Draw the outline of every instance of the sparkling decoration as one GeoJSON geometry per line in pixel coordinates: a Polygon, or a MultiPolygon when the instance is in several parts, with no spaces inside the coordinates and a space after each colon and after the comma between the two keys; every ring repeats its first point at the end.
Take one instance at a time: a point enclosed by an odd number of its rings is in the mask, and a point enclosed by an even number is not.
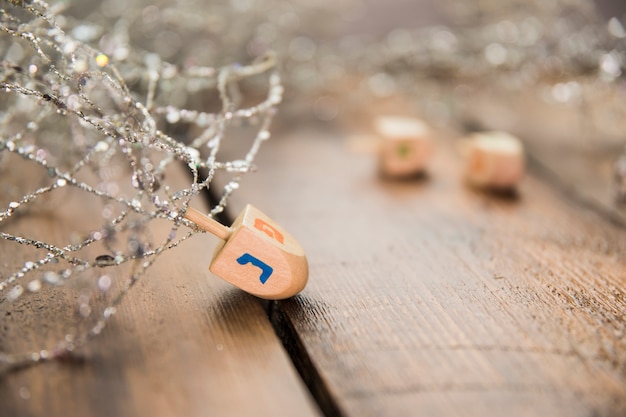
{"type": "MultiPolygon", "coordinates": [[[[209,213],[214,216],[223,212],[231,194],[237,191],[243,175],[255,169],[255,155],[270,135],[270,125],[279,103],[286,101],[278,116],[292,123],[309,115],[322,122],[336,121],[352,110],[361,111],[374,102],[402,94],[423,118],[462,129],[477,92],[489,89],[496,101],[529,94],[537,101],[583,113],[592,124],[592,136],[617,138],[619,149],[623,149],[626,126],[626,31],[621,16],[602,17],[587,0],[447,0],[437,4],[445,11],[445,25],[416,28],[393,27],[379,32],[360,21],[366,2],[354,0],[176,1],[118,0],[45,2],[41,0],[11,0],[0,5],[0,231],[3,253],[26,248],[29,259],[13,259],[0,278],[0,309],[17,311],[26,298],[49,308],[44,295],[57,290],[69,300],[76,318],[76,328],[64,329],[56,346],[33,347],[29,352],[10,352],[0,338],[0,371],[66,356],[103,331],[123,299],[162,254],[198,233],[183,217],[192,199],[208,191],[216,202],[209,213]],[[26,214],[43,211],[74,194],[82,201],[95,201],[90,225],[63,229],[63,239],[42,242],[33,231],[19,228],[26,214]],[[225,160],[220,151],[226,141],[239,141],[241,136],[249,136],[235,148],[244,151],[225,160]],[[174,180],[176,167],[188,170],[191,179],[182,180],[174,180]],[[165,236],[153,236],[152,224],[166,224],[165,236]],[[217,175],[225,178],[219,191],[213,184],[217,175]]],[[[626,202],[626,154],[617,158],[613,169],[616,201],[626,202]]]]}
{"type": "MultiPolygon", "coordinates": [[[[283,92],[273,52],[265,49],[251,65],[227,64],[220,67],[205,67],[202,62],[187,62],[177,66],[164,61],[162,56],[172,56],[184,48],[173,40],[161,39],[166,46],[158,54],[127,44],[132,27],[123,25],[123,2],[104,1],[102,15],[117,19],[119,28],[107,33],[100,22],[88,23],[61,14],[70,3],[49,4],[38,0],[3,3],[0,13],[0,51],[4,51],[0,69],[0,171],[3,178],[0,193],[0,234],[3,254],[14,253],[18,244],[33,247],[32,259],[11,269],[10,262],[3,266],[6,275],[0,276],[0,305],[3,317],[12,316],[24,306],[43,300],[43,307],[50,308],[55,287],[70,299],[76,315],[76,328],[67,329],[58,344],[29,352],[12,352],[0,345],[0,371],[66,355],[101,332],[123,298],[163,252],[175,247],[198,232],[183,216],[192,198],[210,190],[219,200],[210,213],[221,213],[244,173],[250,171],[261,143],[270,137],[269,127],[283,92]],[[79,194],[78,205],[100,207],[101,216],[86,225],[73,222],[60,241],[40,241],[22,220],[24,215],[54,205],[58,195],[64,199],[79,194]],[[237,148],[246,150],[239,160],[221,161],[220,146],[239,130],[251,136],[237,148]],[[169,222],[169,232],[161,237],[153,236],[153,223],[169,222]],[[217,174],[230,178],[221,192],[210,187],[217,174]],[[189,179],[178,180],[178,190],[170,176],[185,169],[190,173],[189,179]],[[244,83],[251,97],[247,98],[242,90],[244,83]],[[199,106],[204,110],[192,110],[184,106],[199,106]],[[109,273],[110,269],[127,272],[109,273]]],[[[150,21],[159,14],[150,6],[143,6],[136,18],[150,21]]]]}

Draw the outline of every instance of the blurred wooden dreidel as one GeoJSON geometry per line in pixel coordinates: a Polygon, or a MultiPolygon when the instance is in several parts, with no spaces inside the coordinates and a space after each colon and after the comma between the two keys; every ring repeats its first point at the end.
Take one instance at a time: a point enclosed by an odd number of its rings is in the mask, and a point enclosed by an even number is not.
{"type": "Polygon", "coordinates": [[[463,145],[462,149],[466,160],[465,171],[465,176],[468,182],[474,186],[498,190],[514,189],[522,178],[525,170],[524,150],[521,141],[508,133],[493,131],[472,134],[463,145]]]}
{"type": "Polygon", "coordinates": [[[415,118],[391,116],[381,116],[375,120],[375,131],[382,140],[379,155],[379,166],[381,175],[392,178],[400,178],[413,176],[424,171],[433,154],[433,145],[430,130],[424,122],[415,118]]]}
{"type": "Polygon", "coordinates": [[[305,287],[308,279],[308,263],[303,250],[296,240],[282,228],[253,206],[247,205],[230,228],[192,208],[188,208],[185,217],[196,224],[200,228],[215,235],[223,241],[216,247],[209,269],[217,276],[245,291],[261,298],[274,300],[288,298],[295,295],[305,287]]]}

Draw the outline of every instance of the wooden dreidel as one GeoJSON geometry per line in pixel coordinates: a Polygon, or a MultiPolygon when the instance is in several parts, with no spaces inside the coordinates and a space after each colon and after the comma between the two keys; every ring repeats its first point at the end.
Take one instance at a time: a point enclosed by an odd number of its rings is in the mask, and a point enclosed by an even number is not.
{"type": "Polygon", "coordinates": [[[382,140],[379,155],[379,167],[382,175],[392,178],[400,178],[412,176],[423,172],[433,153],[433,144],[429,129],[425,123],[418,119],[406,117],[388,116],[376,118],[375,125],[375,131],[382,140]]]}
{"type": "Polygon", "coordinates": [[[303,250],[294,238],[255,207],[248,205],[229,228],[192,208],[187,209],[185,217],[202,229],[213,234],[222,240],[215,250],[209,269],[217,276],[245,291],[261,298],[274,300],[287,298],[295,295],[305,287],[308,279],[308,264],[303,250]]]}
{"type": "Polygon", "coordinates": [[[523,145],[519,139],[505,132],[484,132],[471,135],[463,145],[463,151],[466,160],[465,177],[470,184],[479,187],[497,190],[514,189],[524,175],[525,166],[523,145]]]}

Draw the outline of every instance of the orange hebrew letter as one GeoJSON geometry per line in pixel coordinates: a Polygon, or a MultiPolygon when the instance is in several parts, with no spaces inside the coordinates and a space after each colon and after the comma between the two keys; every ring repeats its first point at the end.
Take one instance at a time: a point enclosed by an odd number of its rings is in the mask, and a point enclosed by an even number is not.
{"type": "Polygon", "coordinates": [[[260,218],[256,218],[254,222],[254,227],[268,235],[269,237],[273,238],[283,245],[284,242],[284,238],[282,234],[272,226],[260,218]]]}

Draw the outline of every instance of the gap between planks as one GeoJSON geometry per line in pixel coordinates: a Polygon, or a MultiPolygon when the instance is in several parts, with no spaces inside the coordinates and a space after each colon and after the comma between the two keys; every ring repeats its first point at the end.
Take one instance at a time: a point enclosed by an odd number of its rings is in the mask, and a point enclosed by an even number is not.
{"type": "MultiPolygon", "coordinates": [[[[306,349],[304,344],[293,325],[290,319],[279,307],[280,301],[258,299],[268,318],[277,337],[281,342],[294,367],[317,405],[325,417],[344,417],[344,414],[314,364],[306,349]]],[[[235,217],[228,206],[215,218],[227,226],[234,222],[235,217]]],[[[211,188],[204,192],[205,200],[210,207],[219,202],[219,198],[214,195],[211,188]]]]}

